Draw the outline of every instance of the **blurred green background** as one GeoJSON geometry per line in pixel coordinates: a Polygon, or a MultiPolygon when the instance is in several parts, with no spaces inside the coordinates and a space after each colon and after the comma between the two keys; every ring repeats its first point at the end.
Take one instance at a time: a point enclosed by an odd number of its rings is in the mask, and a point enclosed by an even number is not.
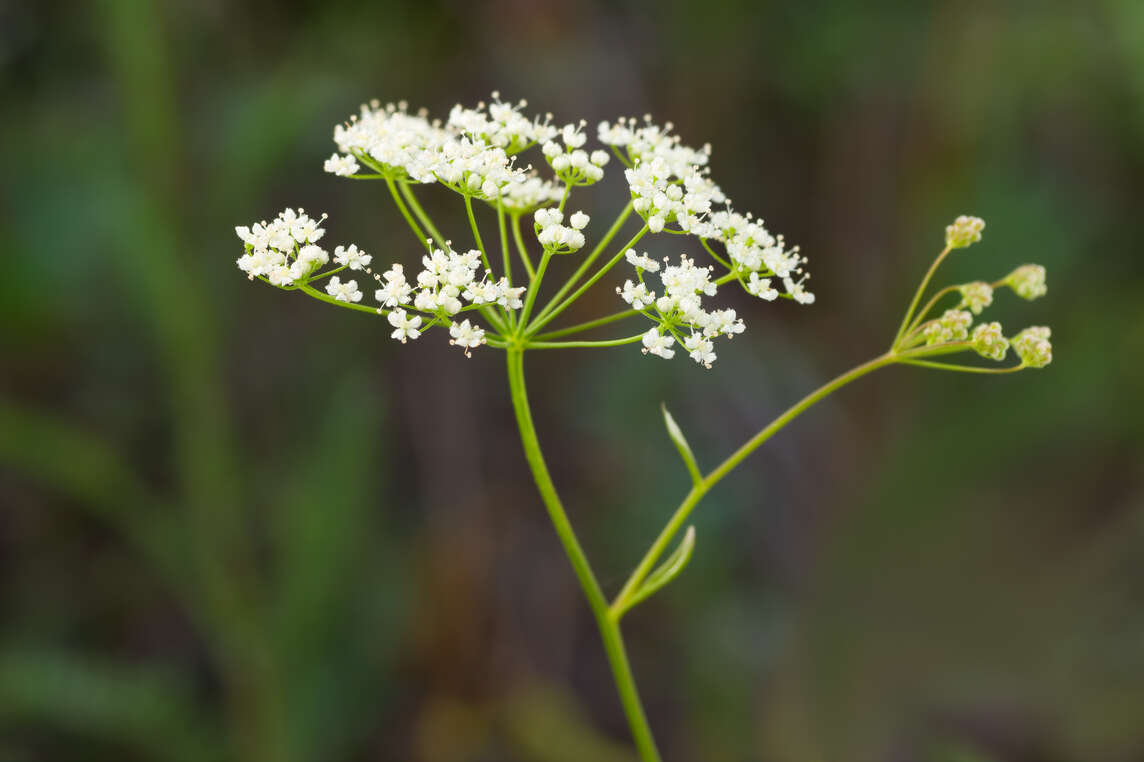
{"type": "MultiPolygon", "coordinates": [[[[634,667],[667,760],[817,762],[1112,762],[1144,759],[1144,5],[1139,0],[890,2],[570,3],[537,0],[418,2],[0,1],[0,222],[4,246],[0,314],[0,760],[568,762],[632,760],[627,732],[591,618],[532,487],[515,434],[500,353],[480,349],[470,361],[436,337],[400,347],[377,320],[245,282],[233,229],[292,205],[329,213],[332,239],[359,242],[381,262],[414,260],[418,248],[381,190],[321,173],[334,125],[372,96],[446,110],[499,90],[563,121],[655,113],[693,144],[712,142],[714,176],[740,208],[756,211],[810,256],[814,308],[734,300],[750,327],[709,373],[689,362],[648,360],[630,347],[592,354],[539,353],[529,361],[533,403],[555,476],[607,591],[614,593],[688,485],[658,414],[666,401],[707,468],[807,390],[883,349],[951,218],[966,212],[987,218],[985,242],[951,259],[946,281],[999,277],[1025,261],[1049,267],[1049,297],[1030,305],[1003,294],[994,312],[1009,326],[1051,323],[1057,361],[1046,371],[992,379],[901,368],[882,371],[823,403],[754,455],[700,507],[696,556],[684,577],[625,620],[634,667]]],[[[601,188],[580,197],[600,224],[626,193],[615,166],[601,188]]],[[[427,202],[458,241],[466,234],[447,191],[426,192],[427,202]]],[[[617,299],[601,287],[580,314],[612,312],[617,299]]]]}

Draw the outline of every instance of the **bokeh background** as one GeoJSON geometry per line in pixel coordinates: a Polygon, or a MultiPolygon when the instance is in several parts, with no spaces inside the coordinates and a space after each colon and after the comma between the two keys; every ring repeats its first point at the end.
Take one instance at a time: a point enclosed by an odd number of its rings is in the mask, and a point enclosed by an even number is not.
{"type": "MultiPolygon", "coordinates": [[[[321,173],[334,125],[371,97],[422,104],[439,114],[498,89],[564,121],[653,113],[693,144],[712,142],[714,176],[741,208],[755,211],[809,254],[817,305],[732,300],[750,325],[708,373],[686,360],[649,360],[630,347],[596,353],[537,353],[528,364],[539,429],[570,511],[608,592],[614,593],[688,485],[658,414],[666,401],[707,468],[813,386],[882,350],[952,217],[967,212],[987,218],[985,242],[950,259],[948,280],[993,279],[1030,260],[1049,267],[1049,297],[1030,305],[1003,294],[993,312],[1010,325],[1051,323],[1057,359],[1047,371],[992,378],[900,368],[878,372],[820,405],[755,454],[697,512],[698,549],[685,576],[625,620],[633,665],[668,761],[1122,762],[1144,758],[1144,8],[1139,0],[684,2],[224,2],[220,0],[0,1],[0,231],[0,760],[575,762],[634,759],[592,620],[522,464],[499,352],[479,350],[470,361],[437,337],[400,347],[376,320],[246,282],[233,264],[241,249],[232,229],[291,205],[331,213],[330,237],[360,243],[380,261],[413,261],[418,249],[383,191],[321,173]]],[[[616,167],[582,203],[600,224],[624,199],[616,167]]],[[[422,195],[458,241],[466,232],[447,190],[422,195]]],[[[617,299],[600,287],[579,315],[612,312],[617,299]]]]}

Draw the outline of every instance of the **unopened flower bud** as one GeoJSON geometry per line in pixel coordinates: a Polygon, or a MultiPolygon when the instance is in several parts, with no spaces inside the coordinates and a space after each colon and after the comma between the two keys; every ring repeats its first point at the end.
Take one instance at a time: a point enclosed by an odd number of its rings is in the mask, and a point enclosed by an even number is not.
{"type": "Polygon", "coordinates": [[[1047,291],[1046,280],[1046,272],[1044,266],[1033,264],[1026,264],[1013,271],[1004,281],[1019,296],[1029,301],[1045,295],[1047,291]]]}
{"type": "Polygon", "coordinates": [[[982,281],[962,285],[959,289],[963,299],[963,304],[976,315],[980,314],[984,309],[992,304],[993,298],[993,290],[990,284],[982,281]]]}
{"type": "Polygon", "coordinates": [[[1049,364],[1052,359],[1052,348],[1050,340],[1051,332],[1049,328],[1044,326],[1034,326],[1023,330],[1012,340],[1012,345],[1024,365],[1033,368],[1041,368],[1049,364]]]}
{"type": "Polygon", "coordinates": [[[949,248],[965,248],[981,240],[982,231],[986,224],[981,218],[962,215],[946,228],[946,243],[949,248]]]}
{"type": "Polygon", "coordinates": [[[1001,324],[996,322],[981,324],[972,333],[972,345],[974,350],[984,357],[997,361],[1004,360],[1009,346],[1008,340],[1004,337],[1001,324]]]}

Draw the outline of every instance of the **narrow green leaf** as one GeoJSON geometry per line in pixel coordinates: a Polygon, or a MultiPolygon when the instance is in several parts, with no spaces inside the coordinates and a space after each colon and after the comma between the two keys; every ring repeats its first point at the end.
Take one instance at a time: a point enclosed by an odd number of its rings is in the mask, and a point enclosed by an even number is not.
{"type": "Polygon", "coordinates": [[[688,470],[694,485],[701,484],[702,476],[690,447],[680,428],[665,406],[661,404],[661,408],[668,433],[678,450],[688,470]]]}
{"type": "Polygon", "coordinates": [[[673,580],[682,572],[689,562],[693,552],[695,541],[695,533],[694,526],[689,526],[682,540],[673,552],[653,571],[649,575],[624,608],[625,611],[637,605],[673,580]]]}

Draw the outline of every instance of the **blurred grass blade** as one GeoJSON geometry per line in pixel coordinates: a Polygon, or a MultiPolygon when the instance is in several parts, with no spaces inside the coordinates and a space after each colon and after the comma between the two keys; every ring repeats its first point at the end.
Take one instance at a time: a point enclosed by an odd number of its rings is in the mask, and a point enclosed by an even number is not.
{"type": "Polygon", "coordinates": [[[661,408],[668,433],[678,450],[688,470],[694,485],[700,484],[702,480],[702,475],[689,445],[680,428],[665,406],[661,403],[661,408]]]}
{"type": "Polygon", "coordinates": [[[620,613],[634,607],[668,584],[682,572],[689,562],[693,552],[695,541],[695,531],[694,526],[689,526],[682,540],[672,553],[662,564],[649,574],[647,578],[620,613]]]}
{"type": "Polygon", "coordinates": [[[186,559],[179,558],[178,528],[161,502],[107,443],[63,420],[0,400],[0,464],[6,464],[75,499],[79,505],[118,531],[133,548],[158,569],[176,589],[184,592],[187,581],[186,559]]]}
{"type": "Polygon", "coordinates": [[[142,758],[164,762],[213,762],[222,758],[221,733],[204,718],[190,687],[166,672],[153,668],[110,662],[60,652],[10,649],[0,655],[0,729],[15,727],[76,735],[111,749],[132,749],[142,758]]]}

